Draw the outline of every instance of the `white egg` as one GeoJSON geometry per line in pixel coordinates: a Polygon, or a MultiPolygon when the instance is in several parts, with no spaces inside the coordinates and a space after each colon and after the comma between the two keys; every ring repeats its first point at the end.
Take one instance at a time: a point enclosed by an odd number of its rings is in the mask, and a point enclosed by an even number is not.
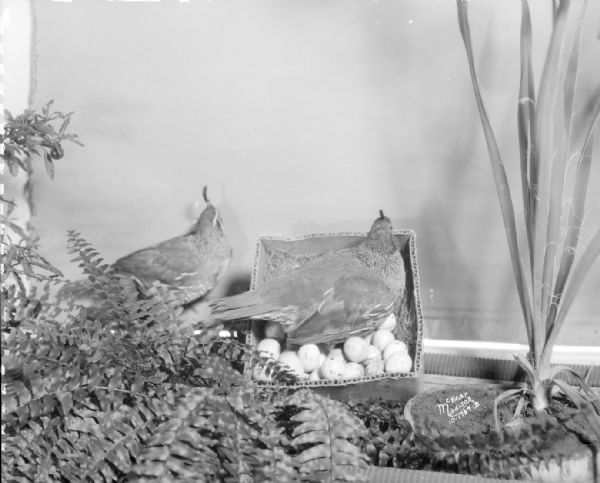
{"type": "Polygon", "coordinates": [[[383,360],[379,359],[371,359],[366,362],[365,367],[365,376],[377,376],[383,374],[385,365],[383,360]]]}
{"type": "Polygon", "coordinates": [[[255,366],[253,370],[253,379],[257,381],[264,382],[269,382],[271,381],[271,377],[267,372],[267,367],[265,366],[255,366]]]}
{"type": "Polygon", "coordinates": [[[390,373],[406,373],[411,371],[412,365],[412,360],[408,353],[404,352],[396,352],[389,357],[385,362],[385,372],[390,373]]]}
{"type": "Polygon", "coordinates": [[[331,350],[327,356],[327,358],[333,357],[334,358],[340,359],[341,361],[345,363],[346,361],[344,355],[344,354],[341,348],[335,348],[331,350]]]}
{"type": "Polygon", "coordinates": [[[386,360],[393,354],[399,352],[408,352],[408,349],[405,343],[399,340],[392,340],[386,347],[383,353],[383,359],[386,360]]]}
{"type": "Polygon", "coordinates": [[[383,352],[390,341],[394,340],[394,336],[391,331],[384,329],[380,329],[375,332],[373,336],[372,343],[375,346],[381,351],[383,352]]]}
{"type": "Polygon", "coordinates": [[[282,364],[288,368],[292,372],[299,377],[303,377],[305,373],[302,363],[299,358],[295,351],[285,351],[280,354],[278,361],[282,364]]]}
{"type": "Polygon", "coordinates": [[[270,357],[276,359],[278,358],[281,352],[281,348],[279,342],[272,338],[267,338],[260,341],[257,347],[258,352],[263,356],[270,357]]]}
{"type": "Polygon", "coordinates": [[[326,379],[330,380],[339,379],[343,379],[345,364],[343,360],[338,357],[327,357],[320,368],[321,376],[326,379]]]}
{"type": "Polygon", "coordinates": [[[379,330],[383,329],[386,330],[393,331],[396,326],[397,321],[395,313],[391,313],[381,324],[379,327],[379,330]]]}
{"type": "Polygon", "coordinates": [[[347,339],[344,344],[344,353],[349,361],[358,363],[363,361],[367,358],[368,350],[368,344],[362,337],[354,336],[347,339]]]}
{"type": "Polygon", "coordinates": [[[309,377],[309,381],[313,381],[312,382],[321,380],[320,379],[319,370],[317,369],[310,373],[309,377]]]}
{"type": "Polygon", "coordinates": [[[298,356],[304,368],[304,372],[310,373],[316,369],[320,367],[321,354],[319,349],[317,345],[313,344],[305,344],[300,347],[298,351],[298,356]]]}
{"type": "Polygon", "coordinates": [[[343,378],[348,379],[362,377],[364,376],[364,369],[362,365],[358,363],[354,362],[349,362],[345,367],[343,373],[343,378]]]}
{"type": "Polygon", "coordinates": [[[380,359],[382,358],[382,354],[380,350],[376,347],[372,345],[369,345],[367,349],[367,356],[365,362],[364,360],[365,363],[370,360],[375,359],[380,359]]]}
{"type": "Polygon", "coordinates": [[[269,321],[265,326],[265,338],[273,338],[279,340],[277,341],[281,341],[285,338],[285,333],[281,327],[277,322],[269,321]]]}

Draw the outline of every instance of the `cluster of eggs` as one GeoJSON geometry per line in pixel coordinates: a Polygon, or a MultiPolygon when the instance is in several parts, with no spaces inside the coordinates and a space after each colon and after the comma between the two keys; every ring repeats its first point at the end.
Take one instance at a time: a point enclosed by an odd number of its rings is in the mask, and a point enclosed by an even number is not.
{"type": "MultiPolygon", "coordinates": [[[[405,373],[410,372],[413,363],[405,343],[395,338],[393,331],[396,325],[396,317],[392,314],[380,326],[375,332],[366,337],[354,336],[348,338],[343,344],[326,354],[316,344],[306,344],[301,346],[296,350],[282,350],[280,342],[282,334],[278,333],[278,327],[268,326],[266,332],[267,337],[260,341],[257,348],[262,355],[277,360],[299,378],[311,381],[328,380],[342,380],[368,376],[377,376],[386,373],[405,373]]],[[[270,379],[264,368],[257,367],[253,375],[254,379],[266,382],[270,379]]]]}

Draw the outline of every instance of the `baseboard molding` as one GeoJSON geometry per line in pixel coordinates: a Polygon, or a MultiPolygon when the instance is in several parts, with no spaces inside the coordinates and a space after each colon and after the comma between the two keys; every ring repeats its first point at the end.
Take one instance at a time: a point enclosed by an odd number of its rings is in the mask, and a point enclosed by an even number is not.
{"type": "MultiPolygon", "coordinates": [[[[528,351],[528,346],[524,344],[502,343],[487,341],[449,340],[433,339],[425,338],[423,341],[425,353],[431,353],[450,354],[485,358],[498,359],[514,360],[513,355],[517,353],[526,355],[528,351]]],[[[551,362],[557,364],[571,364],[600,365],[600,346],[555,345],[551,358],[551,362]]]]}
{"type": "MultiPolygon", "coordinates": [[[[503,381],[512,381],[524,379],[524,373],[513,358],[513,354],[517,353],[526,354],[528,350],[527,346],[516,344],[503,344],[488,342],[458,341],[447,341],[424,339],[424,373],[429,374],[503,381]]],[[[566,365],[583,375],[591,368],[589,383],[595,387],[600,387],[600,347],[557,346],[553,352],[552,363],[566,365]]],[[[571,378],[566,376],[567,382],[572,383],[576,382],[571,378]]]]}

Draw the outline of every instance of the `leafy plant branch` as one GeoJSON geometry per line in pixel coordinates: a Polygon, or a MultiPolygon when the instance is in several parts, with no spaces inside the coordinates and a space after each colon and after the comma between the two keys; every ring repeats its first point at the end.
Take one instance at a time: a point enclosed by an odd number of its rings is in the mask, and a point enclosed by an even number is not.
{"type": "Polygon", "coordinates": [[[4,144],[4,151],[1,156],[3,160],[7,165],[11,174],[16,177],[20,169],[28,173],[32,172],[31,158],[35,155],[43,157],[46,170],[50,178],[54,178],[54,161],[61,159],[64,155],[63,142],[68,141],[83,146],[77,135],[66,132],[71,120],[72,113],[64,113],[57,111],[51,112],[52,99],[39,110],[28,109],[17,116],[13,116],[8,110],[4,110],[4,133],[0,134],[0,142],[4,144]]]}

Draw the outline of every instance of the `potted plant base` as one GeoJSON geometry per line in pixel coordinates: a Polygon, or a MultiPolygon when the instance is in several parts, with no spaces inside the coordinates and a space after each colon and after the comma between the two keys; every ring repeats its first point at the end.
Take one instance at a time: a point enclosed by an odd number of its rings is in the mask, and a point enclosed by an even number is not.
{"type": "Polygon", "coordinates": [[[405,406],[404,415],[413,428],[416,443],[433,453],[445,471],[474,474],[487,477],[521,479],[529,479],[546,482],[594,482],[598,476],[598,439],[588,431],[584,415],[565,400],[553,398],[549,409],[536,415],[531,408],[523,408],[520,419],[513,419],[517,403],[514,399],[498,404],[498,417],[502,429],[496,430],[494,414],[494,400],[504,390],[495,385],[459,385],[414,396],[405,406]]]}

